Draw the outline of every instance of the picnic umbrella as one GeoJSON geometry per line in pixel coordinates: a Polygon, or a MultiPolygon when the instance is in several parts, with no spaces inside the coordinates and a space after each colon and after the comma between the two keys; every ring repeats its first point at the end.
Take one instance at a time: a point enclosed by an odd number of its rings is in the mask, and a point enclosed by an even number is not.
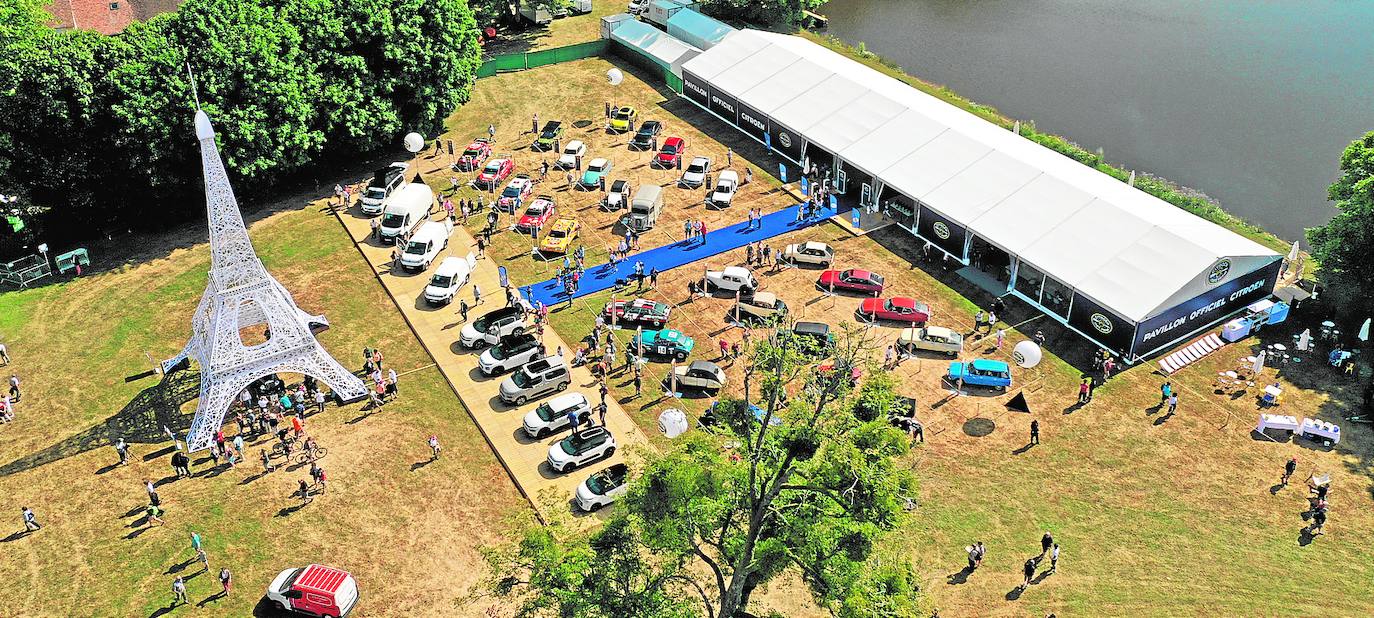
{"type": "Polygon", "coordinates": [[[1296,345],[1299,350],[1306,351],[1310,350],[1311,346],[1311,333],[1310,328],[1305,330],[1300,334],[1296,345]]]}
{"type": "Polygon", "coordinates": [[[1369,339],[1371,323],[1371,319],[1367,318],[1363,324],[1358,334],[1359,341],[1365,342],[1369,339]]]}
{"type": "Polygon", "coordinates": [[[1297,262],[1299,255],[1299,241],[1294,241],[1286,258],[1289,266],[1290,267],[1297,262]]]}
{"type": "Polygon", "coordinates": [[[1264,367],[1267,353],[1266,351],[1261,351],[1255,358],[1254,364],[1252,368],[1253,373],[1257,375],[1261,372],[1264,367]]]}

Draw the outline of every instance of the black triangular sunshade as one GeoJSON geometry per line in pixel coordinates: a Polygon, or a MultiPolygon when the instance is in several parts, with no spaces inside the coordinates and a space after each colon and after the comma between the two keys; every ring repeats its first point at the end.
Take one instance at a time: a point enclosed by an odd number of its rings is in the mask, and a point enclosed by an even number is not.
{"type": "Polygon", "coordinates": [[[1005,404],[1005,407],[1011,410],[1020,412],[1031,413],[1027,402],[1022,392],[1018,392],[1014,397],[1005,404]]]}

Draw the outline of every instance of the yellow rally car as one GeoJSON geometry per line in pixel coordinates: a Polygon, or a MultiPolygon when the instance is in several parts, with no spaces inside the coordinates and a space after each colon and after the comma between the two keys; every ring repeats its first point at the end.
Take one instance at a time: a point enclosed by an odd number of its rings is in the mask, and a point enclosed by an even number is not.
{"type": "Polygon", "coordinates": [[[542,253],[566,253],[571,243],[578,235],[580,225],[577,220],[569,218],[561,218],[556,220],[542,241],[539,248],[542,253]]]}
{"type": "Polygon", "coordinates": [[[634,124],[637,117],[637,112],[634,107],[625,106],[611,111],[610,127],[612,131],[619,132],[628,132],[634,130],[634,124]]]}

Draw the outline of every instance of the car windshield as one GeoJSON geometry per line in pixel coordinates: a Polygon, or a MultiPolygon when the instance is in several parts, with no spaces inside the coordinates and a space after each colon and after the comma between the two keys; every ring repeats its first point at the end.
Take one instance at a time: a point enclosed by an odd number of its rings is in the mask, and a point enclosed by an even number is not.
{"type": "Polygon", "coordinates": [[[599,165],[594,165],[589,167],[588,170],[589,173],[601,173],[605,171],[606,164],[599,165]]]}
{"type": "Polygon", "coordinates": [[[404,251],[405,253],[415,255],[422,255],[428,251],[428,244],[423,242],[415,241],[410,241],[407,245],[404,251]]]}
{"type": "Polygon", "coordinates": [[[399,228],[403,223],[405,219],[404,215],[395,213],[388,213],[383,216],[382,221],[382,226],[389,228],[399,228]]]}
{"type": "Polygon", "coordinates": [[[453,277],[447,275],[435,274],[431,280],[431,285],[439,287],[448,287],[453,280],[453,277]]]}
{"type": "Polygon", "coordinates": [[[491,348],[491,354],[494,360],[504,360],[508,358],[509,348],[505,345],[498,345],[491,348]]]}
{"type": "Polygon", "coordinates": [[[728,193],[732,191],[734,186],[733,182],[729,181],[723,181],[718,184],[717,192],[728,193]]]}
{"type": "Polygon", "coordinates": [[[501,192],[501,197],[508,198],[518,197],[522,191],[518,186],[514,185],[509,185],[501,192]]]}
{"type": "Polygon", "coordinates": [[[871,282],[878,285],[882,285],[884,280],[882,276],[875,273],[870,274],[869,278],[871,282]]]}
{"type": "Polygon", "coordinates": [[[512,382],[518,387],[523,388],[530,384],[532,380],[525,371],[518,371],[512,377],[512,382]]]}
{"type": "Polygon", "coordinates": [[[670,155],[675,154],[677,150],[675,145],[664,145],[661,149],[660,153],[670,155]]]}
{"type": "Polygon", "coordinates": [[[705,169],[704,165],[694,162],[688,166],[687,171],[689,173],[704,173],[705,169]]]}
{"type": "Polygon", "coordinates": [[[579,150],[578,148],[572,146],[568,146],[570,147],[565,148],[563,154],[569,156],[574,156],[578,154],[579,150]]]}
{"type": "Polygon", "coordinates": [[[552,422],[558,416],[553,409],[547,402],[537,407],[535,411],[536,415],[545,422],[552,422]]]}
{"type": "Polygon", "coordinates": [[[546,127],[541,134],[541,139],[551,139],[555,137],[557,133],[557,127],[546,127]]]}
{"type": "Polygon", "coordinates": [[[468,157],[474,157],[480,155],[480,150],[471,148],[464,151],[463,156],[468,157]]]}
{"type": "Polygon", "coordinates": [[[567,231],[563,229],[559,228],[550,231],[546,238],[553,239],[559,239],[563,238],[567,236],[567,231]]]}
{"type": "Polygon", "coordinates": [[[489,324],[489,319],[485,316],[483,316],[474,321],[472,325],[476,331],[480,333],[484,333],[487,331],[489,324]]]}
{"type": "Polygon", "coordinates": [[[494,174],[498,173],[500,169],[500,165],[497,163],[491,163],[484,167],[483,173],[490,174],[494,174]]]}
{"type": "Polygon", "coordinates": [[[545,205],[540,202],[536,202],[528,207],[525,213],[526,216],[535,216],[542,215],[545,211],[545,205]]]}
{"type": "Polygon", "coordinates": [[[623,120],[628,119],[631,115],[630,110],[626,109],[618,109],[613,114],[613,119],[619,120],[623,120]]]}
{"type": "Polygon", "coordinates": [[[641,203],[637,203],[632,205],[631,212],[635,214],[649,214],[651,211],[651,206],[648,204],[641,203]]]}
{"type": "Polygon", "coordinates": [[[573,436],[568,438],[561,442],[562,449],[566,454],[573,455],[578,453],[595,444],[596,444],[595,437],[581,436],[573,436]]]}
{"type": "Polygon", "coordinates": [[[384,189],[380,187],[370,187],[366,190],[365,197],[371,199],[382,199],[386,197],[386,193],[384,189]]]}

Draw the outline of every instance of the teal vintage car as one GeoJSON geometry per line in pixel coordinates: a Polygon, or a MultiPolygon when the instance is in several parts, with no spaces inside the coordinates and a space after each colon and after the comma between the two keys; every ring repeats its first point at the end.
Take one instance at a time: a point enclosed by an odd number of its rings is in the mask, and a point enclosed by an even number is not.
{"type": "Polygon", "coordinates": [[[612,168],[612,164],[608,159],[602,158],[596,158],[589,163],[581,178],[580,183],[583,189],[594,189],[598,187],[603,178],[612,168]]]}
{"type": "Polygon", "coordinates": [[[1012,379],[1009,366],[1006,362],[984,359],[978,359],[968,363],[956,362],[950,364],[946,379],[952,383],[957,383],[961,380],[964,385],[979,386],[1005,391],[1012,385],[1012,379]]]}
{"type": "Polygon", "coordinates": [[[656,355],[662,357],[671,357],[679,361],[686,360],[694,347],[695,343],[693,339],[675,328],[656,331],[643,331],[637,339],[632,339],[629,345],[630,352],[638,354],[642,344],[645,355],[656,355]]]}

